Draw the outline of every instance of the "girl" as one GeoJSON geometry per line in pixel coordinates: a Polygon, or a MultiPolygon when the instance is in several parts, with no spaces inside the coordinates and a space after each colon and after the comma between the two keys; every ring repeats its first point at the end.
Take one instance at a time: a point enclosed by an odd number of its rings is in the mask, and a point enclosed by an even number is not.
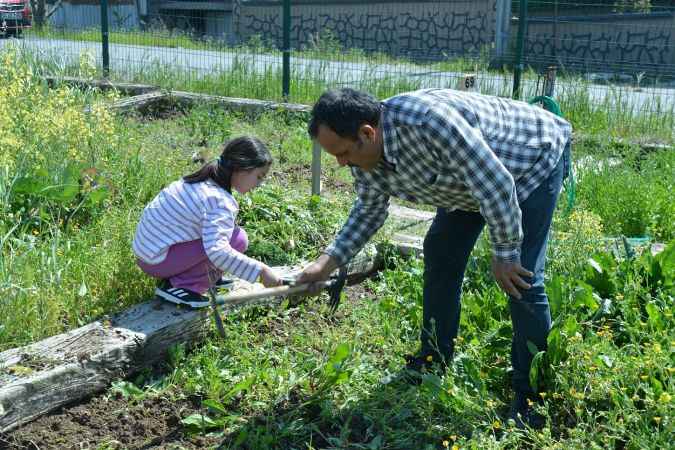
{"type": "Polygon", "coordinates": [[[257,187],[267,174],[272,162],[271,155],[263,143],[256,138],[243,136],[235,139],[227,144],[218,160],[205,165],[199,170],[171,184],[160,192],[145,208],[137,228],[132,247],[139,266],[146,274],[164,280],[156,290],[157,296],[175,303],[198,307],[208,305],[208,299],[202,295],[227,272],[250,282],[260,281],[267,287],[281,285],[281,279],[266,265],[243,254],[248,245],[247,235],[244,230],[234,225],[239,206],[232,195],[232,189],[244,194],[257,187]]]}

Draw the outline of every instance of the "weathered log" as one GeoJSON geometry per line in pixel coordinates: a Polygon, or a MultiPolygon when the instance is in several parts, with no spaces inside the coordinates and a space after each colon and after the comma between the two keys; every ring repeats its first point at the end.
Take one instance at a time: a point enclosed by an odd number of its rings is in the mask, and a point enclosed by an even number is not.
{"type": "MultiPolygon", "coordinates": [[[[124,98],[115,102],[108,106],[108,109],[116,112],[122,114],[136,112],[138,111],[143,112],[144,109],[157,108],[161,103],[170,101],[170,97],[167,93],[159,91],[153,91],[130,97],[124,98]]],[[[84,110],[88,111],[89,107],[84,110]]]]}
{"type": "MultiPolygon", "coordinates": [[[[176,307],[168,302],[153,300],[135,306],[107,319],[103,319],[66,333],[51,337],[39,342],[0,353],[0,433],[11,430],[61,406],[81,400],[105,389],[114,380],[127,377],[146,367],[164,359],[172,346],[183,343],[193,345],[203,340],[209,330],[210,308],[196,310],[176,307]]],[[[381,267],[381,257],[374,246],[367,246],[350,264],[348,270],[348,284],[354,284],[381,267]]],[[[237,281],[232,293],[242,293],[261,287],[242,281],[237,281]]],[[[256,301],[256,305],[277,303],[279,299],[270,298],[256,301]]],[[[294,273],[291,268],[276,268],[282,274],[294,273]]]]}
{"type": "Polygon", "coordinates": [[[122,114],[135,112],[146,113],[150,110],[159,112],[172,109],[187,110],[198,104],[215,104],[229,111],[238,112],[250,115],[256,115],[266,111],[274,110],[285,111],[292,113],[305,113],[309,111],[309,107],[305,105],[275,102],[251,99],[215,96],[211,95],[176,91],[161,91],[157,90],[139,95],[122,99],[109,105],[109,109],[122,114]]]}
{"type": "Polygon", "coordinates": [[[76,87],[79,89],[94,88],[98,88],[102,90],[115,90],[127,95],[138,95],[159,90],[158,86],[131,83],[115,82],[103,79],[99,80],[90,80],[76,77],[58,76],[45,76],[44,79],[51,88],[60,84],[65,84],[76,87]]]}

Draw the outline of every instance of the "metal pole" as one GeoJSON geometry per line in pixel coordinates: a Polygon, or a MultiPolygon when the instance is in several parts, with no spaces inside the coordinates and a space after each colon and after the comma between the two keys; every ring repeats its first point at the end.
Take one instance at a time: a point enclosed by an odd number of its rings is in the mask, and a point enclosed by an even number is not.
{"type": "Polygon", "coordinates": [[[520,99],[521,93],[521,76],[524,68],[523,61],[524,43],[527,18],[527,0],[520,0],[518,29],[517,46],[516,63],[514,69],[514,76],[512,97],[515,99],[520,99]]]}
{"type": "Polygon", "coordinates": [[[319,145],[316,140],[313,140],[311,169],[312,175],[312,187],[311,189],[312,195],[320,195],[321,191],[321,157],[322,153],[319,145]]]}
{"type": "Polygon", "coordinates": [[[505,55],[508,45],[508,40],[511,16],[511,0],[497,0],[495,22],[495,58],[499,65],[503,64],[505,60],[505,55]]]}
{"type": "Polygon", "coordinates": [[[283,0],[283,47],[282,51],[283,57],[283,63],[282,96],[284,101],[288,101],[290,93],[290,37],[291,23],[290,0],[283,0]]]}
{"type": "Polygon", "coordinates": [[[109,57],[109,40],[108,17],[108,0],[101,0],[101,21],[102,43],[102,63],[103,75],[106,79],[109,75],[110,64],[109,57]]]}
{"type": "Polygon", "coordinates": [[[552,98],[554,95],[557,66],[549,66],[546,71],[544,82],[544,95],[552,98]]]}

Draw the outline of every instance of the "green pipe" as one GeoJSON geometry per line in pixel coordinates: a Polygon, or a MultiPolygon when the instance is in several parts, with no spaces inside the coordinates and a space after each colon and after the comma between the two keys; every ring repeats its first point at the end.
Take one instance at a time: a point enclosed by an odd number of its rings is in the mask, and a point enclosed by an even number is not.
{"type": "MultiPolygon", "coordinates": [[[[529,100],[529,104],[542,104],[544,109],[560,117],[564,117],[561,109],[558,103],[552,98],[548,96],[542,95],[533,98],[529,100]]],[[[569,176],[565,185],[567,196],[567,204],[565,210],[565,214],[570,213],[576,201],[576,184],[572,167],[570,167],[569,176]]]]}

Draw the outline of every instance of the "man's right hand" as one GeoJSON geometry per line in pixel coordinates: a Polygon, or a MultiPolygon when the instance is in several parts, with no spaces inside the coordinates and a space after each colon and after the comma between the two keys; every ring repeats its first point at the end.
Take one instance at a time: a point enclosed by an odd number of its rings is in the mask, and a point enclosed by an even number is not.
{"type": "MultiPolygon", "coordinates": [[[[335,260],[330,256],[326,254],[323,254],[301,272],[296,278],[296,284],[314,283],[319,281],[323,281],[328,279],[330,275],[338,266],[335,260]]],[[[310,289],[310,294],[317,294],[321,289],[310,289]]]]}

